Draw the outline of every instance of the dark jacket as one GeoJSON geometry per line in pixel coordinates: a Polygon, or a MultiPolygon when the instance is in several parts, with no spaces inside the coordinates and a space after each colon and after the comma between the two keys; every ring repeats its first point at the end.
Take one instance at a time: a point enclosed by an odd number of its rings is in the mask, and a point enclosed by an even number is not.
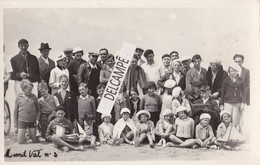
{"type": "Polygon", "coordinates": [[[40,74],[40,79],[45,81],[48,85],[49,84],[50,72],[54,67],[55,69],[55,62],[49,58],[48,57],[49,61],[49,65],[45,63],[43,59],[42,60],[42,56],[41,55],[38,59],[40,74]]]}
{"type": "MultiPolygon", "coordinates": [[[[81,64],[78,69],[77,72],[77,79],[78,85],[81,83],[87,83],[89,80],[92,69],[89,63],[90,62],[86,62],[82,64],[81,64]]],[[[100,71],[102,69],[100,68],[99,68],[98,64],[97,67],[100,71]]]]}
{"type": "Polygon", "coordinates": [[[12,80],[16,80],[21,81],[22,79],[20,75],[22,71],[23,72],[28,73],[29,75],[28,79],[32,82],[40,82],[40,75],[39,66],[37,58],[33,55],[32,55],[28,52],[26,59],[25,59],[20,53],[15,56],[11,58],[11,63],[13,71],[13,74],[11,74],[11,78],[12,80]]]}
{"type": "Polygon", "coordinates": [[[61,94],[59,90],[58,92],[54,93],[54,96],[56,96],[58,100],[60,105],[64,106],[66,110],[66,114],[65,117],[72,122],[74,122],[75,118],[78,122],[78,106],[76,97],[74,92],[73,91],[69,92],[68,90],[65,96],[64,101],[63,100],[61,96],[61,94]]]}
{"type": "Polygon", "coordinates": [[[222,85],[224,80],[228,77],[228,75],[226,71],[224,71],[222,65],[221,65],[218,72],[217,72],[216,76],[214,80],[214,82],[212,82],[212,78],[213,76],[212,71],[210,66],[208,69],[207,74],[206,78],[207,76],[207,81],[209,88],[210,86],[211,92],[212,94],[216,92],[219,92],[219,98],[221,95],[222,85]]]}
{"type": "Polygon", "coordinates": [[[245,101],[247,105],[250,105],[250,71],[247,69],[243,67],[242,66],[241,77],[244,81],[245,89],[245,101]]]}
{"type": "Polygon", "coordinates": [[[237,81],[234,84],[229,76],[223,81],[222,92],[222,93],[219,105],[224,105],[224,103],[245,103],[245,90],[244,83],[243,79],[239,77],[237,81]]]}
{"type": "MultiPolygon", "coordinates": [[[[159,79],[157,83],[159,87],[164,88],[164,84],[166,80],[170,79],[170,78],[176,82],[176,81],[172,73],[168,73],[166,74],[161,78],[159,79]]],[[[185,75],[181,73],[181,77],[179,83],[175,85],[181,87],[181,88],[184,92],[185,88],[185,84],[186,86],[185,81],[185,75]]]]}

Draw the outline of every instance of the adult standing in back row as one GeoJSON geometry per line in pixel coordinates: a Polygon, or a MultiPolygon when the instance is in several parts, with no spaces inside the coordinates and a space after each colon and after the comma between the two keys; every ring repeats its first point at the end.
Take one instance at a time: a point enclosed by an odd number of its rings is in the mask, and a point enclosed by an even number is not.
{"type": "Polygon", "coordinates": [[[16,96],[20,93],[22,93],[23,92],[20,86],[20,84],[23,79],[27,79],[34,84],[33,85],[32,93],[36,95],[37,98],[38,94],[38,89],[37,91],[38,82],[40,82],[40,74],[38,61],[36,57],[37,56],[35,56],[31,54],[27,51],[29,46],[28,42],[26,39],[22,39],[18,41],[18,46],[20,50],[20,52],[15,56],[10,59],[13,71],[13,74],[11,74],[11,79],[14,80],[15,80],[15,92],[16,96]]]}
{"type": "Polygon", "coordinates": [[[187,99],[193,103],[194,101],[198,100],[200,96],[200,92],[199,90],[201,86],[207,84],[207,81],[206,76],[207,72],[206,69],[200,66],[202,59],[200,55],[198,54],[197,54],[192,57],[192,61],[194,65],[187,73],[186,76],[186,83],[185,94],[187,97],[187,99]]]}
{"type": "Polygon", "coordinates": [[[95,98],[99,97],[98,96],[96,89],[99,83],[100,72],[101,68],[97,65],[98,53],[92,52],[90,52],[88,58],[89,56],[89,61],[86,62],[80,65],[77,72],[77,79],[78,85],[82,83],[86,83],[89,90],[89,94],[95,98]]]}
{"type": "MultiPolygon", "coordinates": [[[[39,65],[40,75],[40,79],[45,81],[45,83],[49,84],[50,73],[53,68],[55,68],[55,62],[51,59],[47,56],[49,56],[49,51],[50,53],[51,48],[50,48],[48,43],[41,43],[40,48],[37,50],[40,50],[41,55],[38,59],[39,65]]],[[[48,85],[48,93],[51,93],[51,89],[48,85]]]]}

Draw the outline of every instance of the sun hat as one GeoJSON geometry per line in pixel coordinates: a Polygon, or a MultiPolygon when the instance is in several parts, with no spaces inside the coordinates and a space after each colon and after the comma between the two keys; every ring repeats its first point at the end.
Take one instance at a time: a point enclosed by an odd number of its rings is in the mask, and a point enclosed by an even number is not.
{"type": "Polygon", "coordinates": [[[105,117],[110,117],[111,118],[112,117],[111,114],[102,114],[101,117],[102,121],[105,117]]]}
{"type": "Polygon", "coordinates": [[[73,53],[81,52],[82,51],[83,53],[83,49],[79,47],[75,47],[77,48],[74,48],[72,53],[75,54],[73,53]]]}
{"type": "Polygon", "coordinates": [[[56,62],[57,62],[63,59],[64,58],[66,58],[66,54],[65,56],[64,52],[60,52],[57,58],[56,57],[56,62]]]}
{"type": "Polygon", "coordinates": [[[233,63],[230,64],[228,68],[229,71],[229,68],[232,68],[236,70],[236,71],[240,71],[241,69],[238,64],[233,62],[233,63]]]}
{"type": "Polygon", "coordinates": [[[231,116],[230,112],[226,110],[222,110],[220,113],[220,117],[221,119],[224,114],[229,114],[227,115],[231,116]]]}
{"type": "Polygon", "coordinates": [[[122,108],[120,114],[121,115],[126,112],[130,114],[131,113],[129,109],[127,108],[122,108]]]}
{"type": "Polygon", "coordinates": [[[178,86],[176,87],[172,90],[172,96],[176,98],[177,97],[179,96],[182,91],[182,89],[178,86]]]}
{"type": "Polygon", "coordinates": [[[176,110],[176,113],[183,111],[187,111],[187,108],[183,106],[179,106],[176,110]]]}
{"type": "Polygon", "coordinates": [[[166,80],[164,84],[164,87],[167,88],[173,88],[176,84],[177,83],[173,80],[166,80]]]}
{"type": "Polygon", "coordinates": [[[139,119],[139,118],[142,114],[146,114],[148,117],[148,119],[151,117],[150,112],[149,112],[146,110],[141,110],[136,113],[136,118],[139,119]]]}
{"type": "Polygon", "coordinates": [[[210,114],[206,113],[204,113],[200,115],[200,120],[205,119],[209,119],[210,121],[211,117],[210,114]]]}
{"type": "Polygon", "coordinates": [[[173,115],[173,114],[172,110],[168,109],[165,109],[162,114],[162,116],[173,115]]]}

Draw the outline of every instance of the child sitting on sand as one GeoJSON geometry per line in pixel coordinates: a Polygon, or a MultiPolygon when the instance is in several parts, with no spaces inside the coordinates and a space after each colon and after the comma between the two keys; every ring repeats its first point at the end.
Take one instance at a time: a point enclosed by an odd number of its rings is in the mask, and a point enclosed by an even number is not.
{"type": "Polygon", "coordinates": [[[101,116],[101,120],[103,120],[103,123],[99,126],[98,130],[100,141],[103,144],[110,144],[110,145],[112,144],[112,140],[113,130],[114,126],[110,123],[111,117],[110,113],[109,115],[105,114],[102,114],[101,116]]]}
{"type": "Polygon", "coordinates": [[[138,140],[138,144],[137,145],[141,144],[145,138],[147,138],[149,142],[149,146],[152,148],[154,148],[153,140],[155,139],[154,130],[154,123],[150,120],[149,120],[151,116],[149,112],[146,110],[140,110],[136,115],[136,117],[138,121],[137,126],[136,124],[137,129],[137,133],[139,138],[138,140]]]}
{"type": "Polygon", "coordinates": [[[200,122],[196,127],[196,144],[197,144],[201,147],[211,147],[209,146],[215,143],[213,142],[217,139],[214,136],[212,128],[209,124],[211,117],[208,113],[204,113],[200,115],[200,122]]]}
{"type": "Polygon", "coordinates": [[[243,143],[245,139],[242,136],[237,130],[235,126],[232,125],[231,120],[231,115],[229,111],[224,110],[222,111],[221,112],[220,117],[222,121],[218,127],[217,132],[217,139],[215,142],[215,144],[222,148],[229,150],[237,150],[239,149],[239,145],[243,143]]]}
{"type": "Polygon", "coordinates": [[[173,115],[172,110],[168,109],[165,109],[162,114],[163,118],[158,121],[156,125],[155,132],[155,134],[161,138],[158,144],[156,145],[159,146],[166,147],[166,140],[169,139],[171,140],[172,136],[175,132],[175,130],[173,124],[173,115]]]}
{"type": "Polygon", "coordinates": [[[114,127],[113,133],[113,137],[112,146],[117,145],[119,145],[125,141],[126,142],[129,144],[134,144],[134,140],[136,133],[136,128],[135,124],[133,120],[129,118],[130,116],[130,110],[127,108],[123,108],[120,113],[121,117],[117,122],[114,127]]]}

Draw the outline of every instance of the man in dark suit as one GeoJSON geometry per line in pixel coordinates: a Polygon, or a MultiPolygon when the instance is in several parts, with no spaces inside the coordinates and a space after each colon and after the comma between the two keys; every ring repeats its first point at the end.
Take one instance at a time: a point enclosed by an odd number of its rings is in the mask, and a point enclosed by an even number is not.
{"type": "Polygon", "coordinates": [[[106,59],[108,55],[108,49],[104,48],[100,49],[99,53],[101,61],[100,59],[97,63],[97,65],[100,69],[101,68],[106,64],[106,59]]]}
{"type": "MultiPolygon", "coordinates": [[[[41,55],[38,59],[40,74],[40,79],[45,81],[48,85],[49,83],[50,72],[55,66],[55,65],[54,61],[49,58],[48,55],[49,57],[49,53],[51,49],[52,48],[50,48],[48,43],[41,43],[40,48],[37,50],[40,50],[41,55]]],[[[49,86],[49,93],[51,93],[51,89],[49,86]]]]}
{"type": "Polygon", "coordinates": [[[249,69],[245,68],[242,66],[244,61],[244,56],[240,54],[236,54],[233,58],[234,62],[235,62],[239,65],[241,69],[239,73],[239,76],[244,80],[245,90],[246,104],[249,105],[250,105],[250,73],[249,69]]]}
{"type": "Polygon", "coordinates": [[[37,96],[38,96],[37,85],[38,87],[38,82],[40,82],[40,74],[38,61],[36,57],[28,52],[27,50],[29,46],[28,42],[26,39],[22,39],[18,41],[18,46],[20,50],[20,51],[18,54],[11,58],[11,65],[13,70],[13,74],[11,74],[11,79],[14,80],[15,80],[15,89],[16,97],[19,93],[23,92],[20,87],[20,83],[23,79],[27,79],[31,81],[33,83],[33,87],[32,92],[37,96]]]}

